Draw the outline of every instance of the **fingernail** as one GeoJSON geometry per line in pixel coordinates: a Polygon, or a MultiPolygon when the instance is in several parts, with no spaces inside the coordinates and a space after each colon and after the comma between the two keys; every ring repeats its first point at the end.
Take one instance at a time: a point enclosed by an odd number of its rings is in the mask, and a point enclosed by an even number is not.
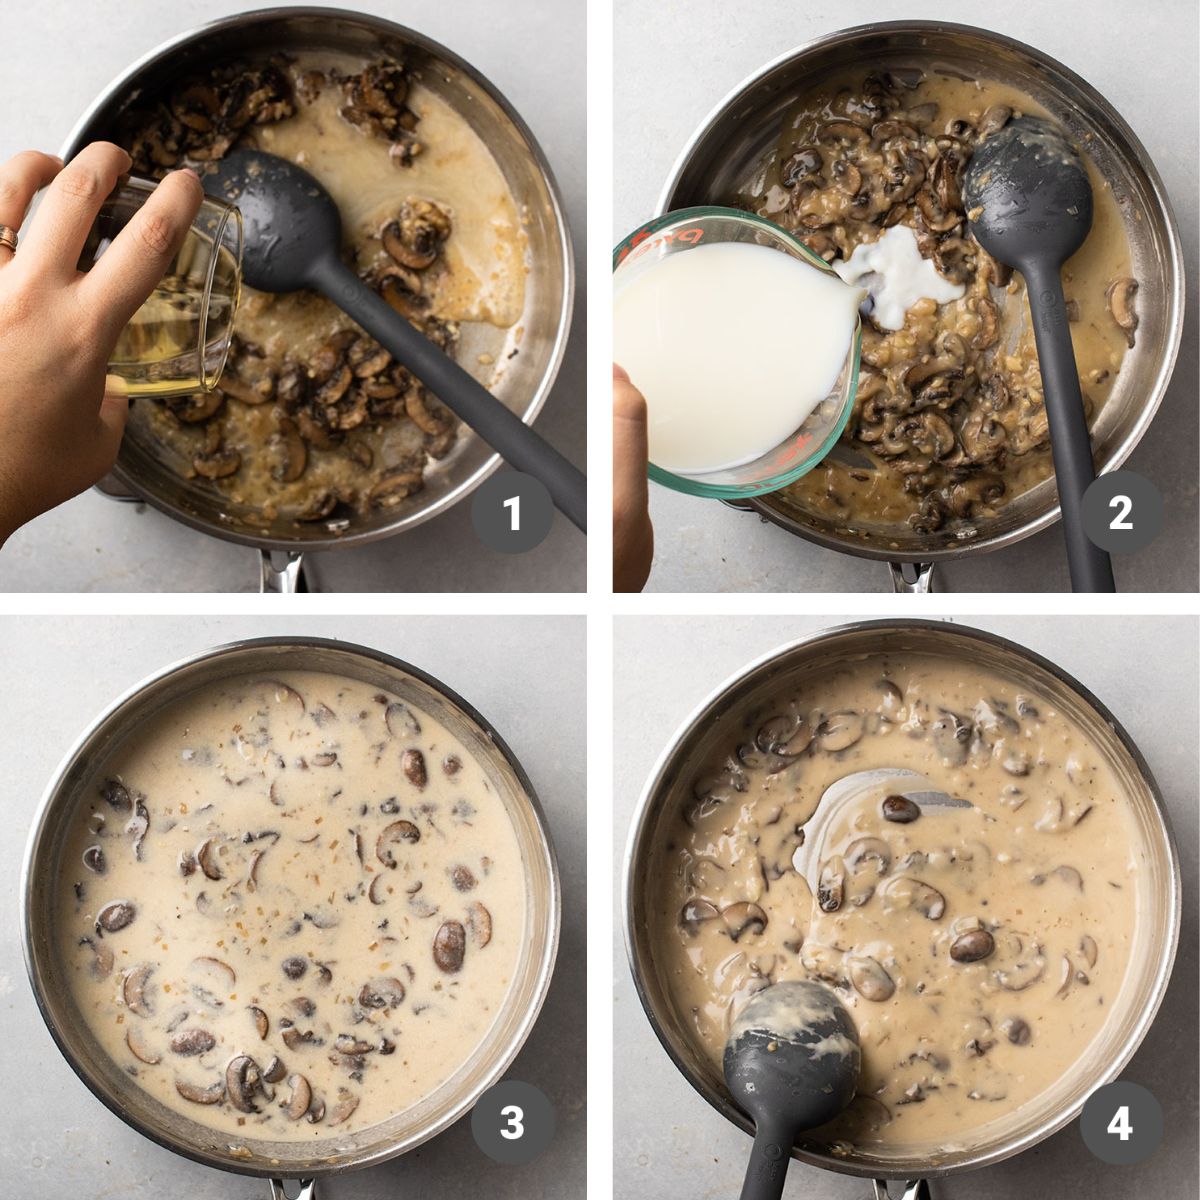
{"type": "Polygon", "coordinates": [[[630,382],[629,377],[626,371],[615,362],[613,365],[613,381],[630,382]]]}
{"type": "Polygon", "coordinates": [[[184,167],[180,169],[183,173],[189,174],[199,182],[199,175],[195,170],[189,167],[184,167]]]}

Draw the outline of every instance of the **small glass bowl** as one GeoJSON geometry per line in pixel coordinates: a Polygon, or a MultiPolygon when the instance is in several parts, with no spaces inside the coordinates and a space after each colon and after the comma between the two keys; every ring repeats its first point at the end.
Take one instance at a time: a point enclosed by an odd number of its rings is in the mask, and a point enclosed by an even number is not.
{"type": "MultiPolygon", "coordinates": [[[[755,460],[735,467],[693,475],[671,472],[650,462],[648,475],[652,480],[675,490],[697,496],[724,499],[744,498],[775,491],[802,477],[829,453],[845,428],[854,404],[860,363],[861,318],[856,323],[851,345],[833,391],[785,441],[755,460]]],[[[771,247],[836,276],[832,268],[792,235],[769,220],[731,208],[704,206],[675,210],[642,225],[616,247],[613,254],[614,294],[647,268],[670,254],[685,252],[697,246],[743,241],[771,247]]]]}

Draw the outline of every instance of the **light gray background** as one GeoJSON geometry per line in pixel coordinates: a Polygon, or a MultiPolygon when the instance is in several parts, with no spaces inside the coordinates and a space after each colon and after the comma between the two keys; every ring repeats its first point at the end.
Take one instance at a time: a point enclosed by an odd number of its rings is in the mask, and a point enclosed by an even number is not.
{"type": "Polygon", "coordinates": [[[281,620],[250,618],[9,618],[0,623],[0,660],[5,663],[1,806],[7,834],[0,842],[0,909],[7,917],[0,932],[0,1006],[5,1113],[0,1149],[0,1196],[7,1200],[126,1200],[139,1195],[187,1200],[263,1200],[269,1184],[203,1167],[173,1155],[128,1128],[95,1099],[60,1056],[39,1016],[25,973],[18,933],[18,883],[25,839],[41,794],[62,756],[103,708],[146,675],[189,653],[242,637],[299,634],[341,638],[393,654],[431,672],[490,719],[522,763],[539,794],[557,850],[564,894],[562,938],[554,979],[538,1024],[505,1078],[530,1082],[548,1095],[558,1112],[556,1141],[542,1157],[525,1166],[496,1165],[475,1146],[466,1117],[429,1143],[386,1165],[328,1180],[317,1189],[325,1200],[461,1197],[471,1189],[491,1198],[578,1200],[584,1193],[585,1148],[585,638],[582,618],[380,618],[281,620]]]}
{"type": "MultiPolygon", "coordinates": [[[[559,377],[536,424],[537,430],[579,467],[585,466],[584,340],[585,134],[585,6],[582,0],[506,0],[501,6],[478,0],[348,0],[341,7],[372,13],[414,28],[449,47],[481,71],[517,108],[544,150],[561,189],[575,245],[578,280],[573,331],[559,377]]],[[[56,153],[82,112],[119,72],[168,38],[225,15],[270,6],[268,0],[117,0],[85,4],[72,0],[41,0],[27,5],[6,4],[4,34],[0,42],[0,160],[30,146],[56,153]]],[[[0,551],[0,591],[257,591],[258,558],[253,551],[197,533],[144,506],[117,503],[90,492],[29,524],[0,551]]],[[[469,501],[403,535],[371,545],[308,558],[306,568],[312,590],[361,591],[582,591],[586,588],[585,539],[560,515],[545,543],[527,554],[508,556],[488,551],[473,534],[469,501]]]]}
{"type": "MultiPolygon", "coordinates": [[[[1118,587],[1126,591],[1195,591],[1198,585],[1197,430],[1197,8],[1193,0],[1163,0],[1131,10],[1125,0],[1066,0],[1048,5],[1024,1],[987,10],[955,3],[902,0],[742,0],[678,0],[650,5],[642,0],[615,0],[614,244],[654,214],[659,195],[678,154],[709,112],[741,81],[771,60],[814,37],[853,25],[895,19],[937,19],[982,25],[1030,43],[1066,64],[1100,90],[1132,126],[1161,173],[1177,217],[1187,266],[1187,325],[1172,384],[1154,423],[1126,466],[1153,480],[1166,497],[1166,526],[1153,546],[1114,564],[1118,587]]],[[[880,591],[889,589],[886,565],[820,548],[743,512],[651,485],[651,513],[656,529],[656,555],[648,591],[880,591]]],[[[1004,550],[936,568],[936,587],[945,591],[1069,591],[1061,534],[1056,527],[1004,550]]]]}
{"type": "MultiPolygon", "coordinates": [[[[1180,948],[1168,993],[1151,1031],[1122,1076],[1153,1090],[1165,1110],[1167,1134],[1160,1150],[1143,1165],[1125,1170],[1107,1167],[1087,1153],[1074,1123],[1014,1160],[932,1184],[935,1200],[1011,1200],[1040,1196],[1122,1200],[1134,1195],[1172,1200],[1193,1200],[1197,1194],[1197,619],[1187,618],[1024,617],[963,620],[1026,645],[1056,662],[1096,694],[1136,740],[1160,786],[1180,847],[1184,893],[1180,948]]],[[[651,1196],[664,1200],[720,1199],[738,1195],[751,1141],[723,1119],[683,1080],[655,1038],[634,991],[619,928],[615,948],[615,1196],[620,1200],[651,1196]]],[[[690,712],[735,671],[786,642],[841,621],[831,617],[735,619],[618,617],[614,637],[615,693],[623,698],[615,717],[615,839],[622,851],[636,801],[657,758],[690,712]]],[[[864,1200],[869,1183],[792,1162],[785,1195],[808,1200],[864,1200]]]]}

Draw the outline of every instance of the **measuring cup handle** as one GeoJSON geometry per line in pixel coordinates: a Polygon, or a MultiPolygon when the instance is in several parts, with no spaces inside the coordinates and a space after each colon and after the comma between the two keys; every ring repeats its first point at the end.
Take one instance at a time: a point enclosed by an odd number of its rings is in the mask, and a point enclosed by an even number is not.
{"type": "Polygon", "coordinates": [[[288,1197],[284,1180],[272,1179],[270,1181],[272,1200],[316,1200],[316,1180],[299,1180],[299,1190],[294,1197],[288,1197]]]}
{"type": "Polygon", "coordinates": [[[933,591],[933,579],[934,563],[901,563],[889,562],[889,568],[893,594],[927,594],[933,591]]]}

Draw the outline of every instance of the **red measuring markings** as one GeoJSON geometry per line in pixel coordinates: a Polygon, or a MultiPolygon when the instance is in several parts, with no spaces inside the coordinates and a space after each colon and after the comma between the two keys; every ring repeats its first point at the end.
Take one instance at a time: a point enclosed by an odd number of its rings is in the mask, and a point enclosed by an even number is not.
{"type": "Polygon", "coordinates": [[[684,242],[690,245],[697,245],[704,238],[704,230],[700,228],[672,230],[660,235],[644,230],[640,231],[631,238],[628,245],[623,249],[618,257],[618,266],[631,256],[639,256],[652,249],[676,241],[684,242]]]}

